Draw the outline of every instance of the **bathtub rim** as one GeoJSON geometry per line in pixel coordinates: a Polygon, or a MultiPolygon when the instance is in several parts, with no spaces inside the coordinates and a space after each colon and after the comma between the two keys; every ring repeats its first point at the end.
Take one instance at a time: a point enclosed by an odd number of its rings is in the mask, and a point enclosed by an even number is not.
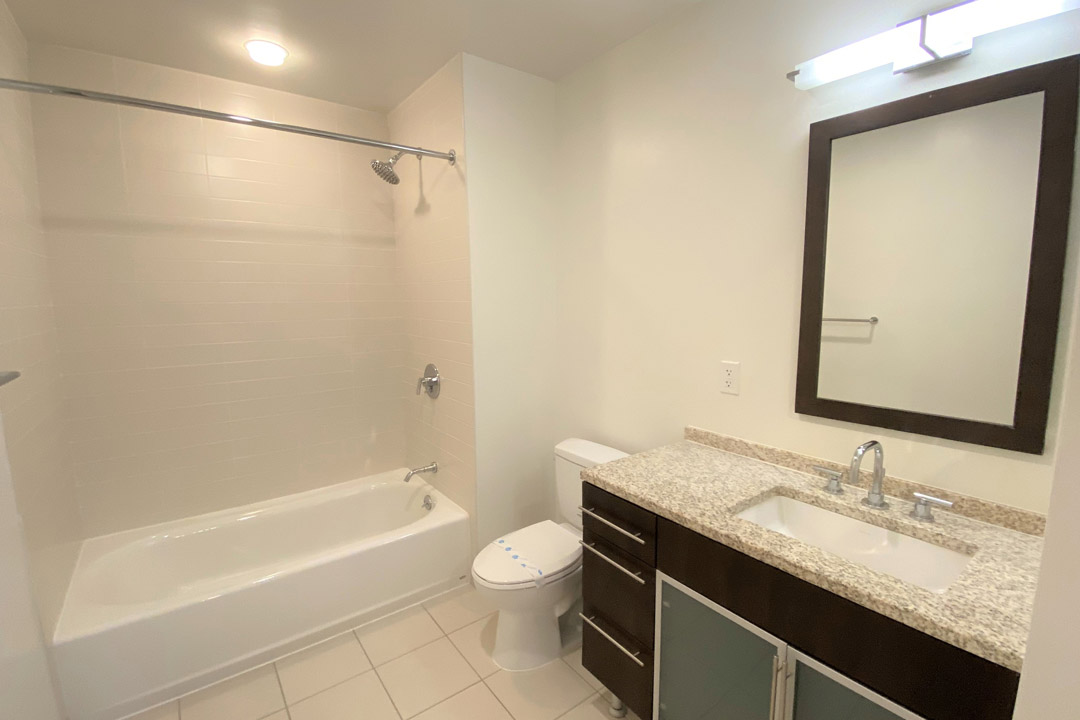
{"type": "MultiPolygon", "coordinates": [[[[168,529],[210,526],[256,512],[283,511],[289,506],[316,504],[316,500],[326,502],[338,497],[353,495],[363,489],[371,490],[401,482],[406,467],[278,497],[85,539],[80,544],[78,555],[50,641],[54,647],[131,623],[163,615],[183,607],[207,602],[225,593],[256,585],[277,577],[292,575],[304,569],[329,564],[367,548],[377,547],[428,529],[468,518],[468,513],[447,496],[424,480],[416,483],[416,491],[432,495],[436,502],[435,507],[417,520],[383,532],[359,538],[315,555],[302,555],[281,563],[261,566],[226,578],[209,593],[201,591],[193,595],[181,595],[171,599],[111,606],[125,609],[116,619],[79,622],[67,620],[68,602],[76,588],[76,580],[87,564],[132,542],[167,534],[168,529]]],[[[93,607],[104,607],[99,602],[93,607]]]]}

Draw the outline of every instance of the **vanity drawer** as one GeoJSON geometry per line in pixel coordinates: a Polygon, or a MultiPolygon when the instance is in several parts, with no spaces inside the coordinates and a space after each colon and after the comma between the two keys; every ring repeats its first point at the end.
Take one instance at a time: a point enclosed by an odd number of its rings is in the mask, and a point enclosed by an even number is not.
{"type": "Polygon", "coordinates": [[[583,525],[585,532],[643,561],[651,566],[656,566],[656,518],[655,514],[586,482],[583,486],[583,525]]]}
{"type": "Polygon", "coordinates": [[[651,718],[653,698],[653,659],[651,651],[641,647],[602,616],[592,611],[586,602],[584,613],[582,663],[601,683],[641,718],[651,718]]]}
{"type": "Polygon", "coordinates": [[[640,647],[652,648],[654,640],[655,598],[655,570],[644,562],[609,545],[590,531],[585,530],[583,544],[583,599],[586,606],[596,611],[630,635],[640,647]]]}

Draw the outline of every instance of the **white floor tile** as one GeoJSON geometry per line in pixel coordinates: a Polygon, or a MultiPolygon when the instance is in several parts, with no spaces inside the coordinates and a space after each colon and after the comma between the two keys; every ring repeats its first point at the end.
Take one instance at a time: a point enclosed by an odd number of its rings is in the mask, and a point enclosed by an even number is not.
{"type": "Polygon", "coordinates": [[[357,638],[351,631],[289,656],[277,662],[279,676],[286,703],[291,705],[352,677],[362,674],[372,667],[357,638]]]}
{"type": "Polygon", "coordinates": [[[443,632],[423,607],[411,608],[357,629],[356,633],[371,663],[377,666],[403,655],[444,636],[443,632]]]}
{"type": "Polygon", "coordinates": [[[449,634],[493,613],[495,609],[490,606],[471,585],[464,588],[446,594],[424,604],[424,606],[445,633],[449,634]]]}
{"type": "Polygon", "coordinates": [[[399,720],[399,716],[374,671],[370,671],[362,675],[348,680],[289,707],[291,720],[399,720]]]}
{"type": "Polygon", "coordinates": [[[574,649],[563,653],[563,660],[591,686],[597,691],[601,691],[605,689],[602,683],[583,666],[582,661],[582,648],[579,646],[574,649]]]}
{"type": "Polygon", "coordinates": [[[180,702],[180,708],[183,720],[259,720],[285,707],[274,665],[267,665],[182,698],[180,702]]]}
{"type": "Polygon", "coordinates": [[[266,720],[289,720],[288,710],[281,710],[263,719],[266,720]]]}
{"type": "Polygon", "coordinates": [[[511,716],[497,699],[483,683],[478,683],[416,716],[415,720],[514,720],[511,716]]]}
{"type": "Polygon", "coordinates": [[[394,703],[404,718],[408,718],[435,705],[475,683],[480,679],[449,640],[444,637],[437,641],[377,668],[377,672],[382,680],[394,703]]]}
{"type": "Polygon", "coordinates": [[[157,707],[134,716],[128,720],[179,720],[179,704],[176,700],[161,706],[157,707]]]}
{"type": "MultiPolygon", "coordinates": [[[[559,720],[612,720],[608,712],[610,705],[608,701],[604,696],[598,694],[591,697],[583,703],[579,705],[566,714],[560,717],[559,720]]],[[[637,715],[628,710],[624,720],[639,720],[637,715]]]]}
{"type": "Polygon", "coordinates": [[[492,614],[449,635],[450,639],[477,673],[482,677],[486,677],[496,672],[500,669],[491,656],[494,646],[498,615],[492,614]]]}
{"type": "Polygon", "coordinates": [[[501,670],[484,681],[516,720],[552,720],[574,708],[596,691],[562,660],[556,660],[538,669],[522,672],[509,672],[501,670]]]}

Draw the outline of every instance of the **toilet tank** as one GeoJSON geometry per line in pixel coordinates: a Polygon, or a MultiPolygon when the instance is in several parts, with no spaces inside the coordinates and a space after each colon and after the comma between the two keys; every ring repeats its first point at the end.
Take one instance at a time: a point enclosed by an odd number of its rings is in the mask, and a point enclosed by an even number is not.
{"type": "Polygon", "coordinates": [[[558,499],[558,506],[560,517],[577,528],[582,528],[582,515],[579,507],[582,501],[582,493],[580,473],[584,469],[625,457],[628,453],[606,446],[585,440],[573,438],[560,442],[555,448],[556,487],[558,499]]]}

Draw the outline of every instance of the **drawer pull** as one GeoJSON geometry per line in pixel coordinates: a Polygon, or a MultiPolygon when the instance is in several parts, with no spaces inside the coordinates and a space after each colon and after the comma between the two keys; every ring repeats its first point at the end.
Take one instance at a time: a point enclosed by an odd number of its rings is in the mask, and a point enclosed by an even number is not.
{"type": "Polygon", "coordinates": [[[633,533],[624,529],[600,516],[595,513],[593,509],[587,509],[580,505],[578,509],[589,516],[599,521],[632,540],[642,545],[646,544],[644,540],[640,537],[641,533],[633,533]]]}
{"type": "Polygon", "coordinates": [[[579,541],[582,547],[600,558],[626,575],[640,584],[644,585],[645,581],[642,576],[642,572],[632,572],[607,556],[595,548],[593,543],[587,544],[583,541],[579,541]]]}
{"type": "Polygon", "coordinates": [[[639,652],[631,652],[618,642],[610,635],[602,629],[594,622],[593,618],[587,617],[582,613],[578,613],[579,617],[588,624],[619,650],[636,663],[639,667],[644,668],[646,664],[638,658],[639,652]]]}

